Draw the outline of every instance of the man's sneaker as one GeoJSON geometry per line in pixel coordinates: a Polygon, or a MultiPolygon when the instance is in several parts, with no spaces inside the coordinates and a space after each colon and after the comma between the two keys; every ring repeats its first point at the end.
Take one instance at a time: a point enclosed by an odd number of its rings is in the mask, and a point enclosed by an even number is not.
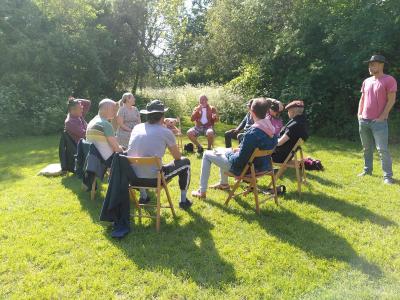
{"type": "Polygon", "coordinates": [[[394,180],[391,178],[385,178],[384,181],[384,183],[390,185],[394,184],[394,180]]]}
{"type": "Polygon", "coordinates": [[[179,202],[179,207],[182,209],[187,209],[191,207],[192,206],[192,202],[190,202],[187,198],[185,202],[179,202]]]}
{"type": "Polygon", "coordinates": [[[146,204],[150,202],[150,197],[148,196],[145,198],[139,198],[139,204],[146,204]]]}
{"type": "Polygon", "coordinates": [[[204,152],[204,148],[200,146],[199,146],[197,150],[197,153],[202,154],[204,152]]]}
{"type": "Polygon", "coordinates": [[[372,175],[371,172],[364,171],[356,176],[361,177],[363,177],[368,175],[372,175]]]}

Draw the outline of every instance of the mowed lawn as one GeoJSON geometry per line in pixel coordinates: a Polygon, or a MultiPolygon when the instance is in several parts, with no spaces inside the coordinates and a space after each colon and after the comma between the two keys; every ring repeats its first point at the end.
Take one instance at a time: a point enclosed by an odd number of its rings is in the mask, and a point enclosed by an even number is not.
{"type": "MultiPolygon", "coordinates": [[[[136,221],[132,232],[122,240],[111,239],[111,225],[99,221],[99,214],[107,186],[105,182],[93,203],[88,193],[81,191],[79,180],[72,176],[49,178],[37,176],[37,172],[49,163],[58,162],[58,136],[12,138],[1,141],[0,149],[0,298],[37,298],[133,299],[148,298],[173,299],[394,299],[400,299],[400,157],[399,145],[391,145],[391,151],[394,159],[395,185],[387,186],[382,183],[380,164],[376,156],[374,176],[363,178],[355,177],[362,169],[361,144],[329,139],[311,138],[305,148],[305,155],[320,159],[326,168],[325,172],[308,172],[308,185],[304,187],[302,196],[298,197],[293,171],[278,183],[286,185],[288,191],[280,200],[279,208],[271,201],[263,205],[260,215],[255,214],[253,196],[239,197],[226,208],[224,204],[227,194],[221,191],[209,191],[206,200],[195,200],[191,211],[177,210],[177,219],[173,219],[169,211],[165,210],[162,217],[161,232],[157,235],[153,221],[147,220],[141,225],[136,221]]],[[[192,180],[190,191],[198,187],[201,159],[194,155],[188,155],[192,163],[192,180]]],[[[177,179],[169,185],[177,208],[179,191],[177,179]]],[[[211,184],[218,180],[218,170],[213,166],[211,184]]],[[[223,146],[223,139],[220,131],[216,145],[223,146]]]]}

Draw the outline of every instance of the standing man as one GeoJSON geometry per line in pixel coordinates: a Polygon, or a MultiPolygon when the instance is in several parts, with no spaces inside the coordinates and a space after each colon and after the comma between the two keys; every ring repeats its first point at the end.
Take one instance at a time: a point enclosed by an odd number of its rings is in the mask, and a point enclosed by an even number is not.
{"type": "Polygon", "coordinates": [[[373,153],[375,144],[380,156],[384,178],[384,183],[389,184],[393,184],[392,160],[388,148],[388,125],[387,120],[390,112],[395,102],[397,87],[397,81],[391,76],[383,73],[384,69],[384,65],[387,61],[383,55],[373,55],[368,62],[368,67],[371,77],[364,80],[361,90],[361,96],[358,110],[359,130],[360,136],[364,151],[364,171],[359,176],[371,175],[373,168],[373,153]]]}
{"type": "Polygon", "coordinates": [[[195,127],[190,128],[187,133],[187,135],[192,142],[196,145],[199,153],[203,153],[204,149],[197,141],[197,137],[201,135],[206,135],[208,142],[208,150],[210,150],[213,144],[215,133],[213,127],[214,123],[218,121],[218,116],[216,108],[208,104],[208,99],[205,95],[201,95],[199,99],[199,104],[194,110],[190,119],[195,122],[195,127]]]}

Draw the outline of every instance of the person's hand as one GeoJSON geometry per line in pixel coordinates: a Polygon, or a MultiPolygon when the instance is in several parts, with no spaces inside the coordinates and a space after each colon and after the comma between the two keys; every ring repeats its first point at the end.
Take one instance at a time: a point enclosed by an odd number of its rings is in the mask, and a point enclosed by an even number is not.
{"type": "Polygon", "coordinates": [[[216,119],[217,117],[217,116],[214,112],[212,115],[212,119],[216,119]]]}
{"type": "Polygon", "coordinates": [[[359,121],[360,120],[362,119],[362,115],[357,115],[359,121]]]}
{"type": "Polygon", "coordinates": [[[375,119],[375,122],[383,122],[387,119],[381,116],[379,118],[375,119]]]}

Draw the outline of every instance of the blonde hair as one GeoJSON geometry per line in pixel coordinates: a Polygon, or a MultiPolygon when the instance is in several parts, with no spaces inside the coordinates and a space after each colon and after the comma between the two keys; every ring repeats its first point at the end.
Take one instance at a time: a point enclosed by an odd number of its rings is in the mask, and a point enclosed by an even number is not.
{"type": "Polygon", "coordinates": [[[132,93],[128,92],[123,94],[121,99],[120,102],[125,104],[127,99],[132,98],[130,97],[134,97],[132,93]]]}

